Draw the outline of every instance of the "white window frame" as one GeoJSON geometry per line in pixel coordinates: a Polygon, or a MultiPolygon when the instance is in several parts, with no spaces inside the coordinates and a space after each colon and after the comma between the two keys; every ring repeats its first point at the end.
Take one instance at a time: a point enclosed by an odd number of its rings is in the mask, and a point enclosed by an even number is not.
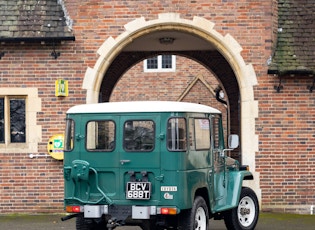
{"type": "Polygon", "coordinates": [[[143,64],[144,70],[144,72],[175,72],[176,70],[176,55],[171,55],[172,57],[172,68],[162,68],[162,56],[164,55],[158,55],[157,58],[158,59],[157,61],[158,67],[156,69],[148,68],[147,67],[147,59],[145,59],[143,64]]]}

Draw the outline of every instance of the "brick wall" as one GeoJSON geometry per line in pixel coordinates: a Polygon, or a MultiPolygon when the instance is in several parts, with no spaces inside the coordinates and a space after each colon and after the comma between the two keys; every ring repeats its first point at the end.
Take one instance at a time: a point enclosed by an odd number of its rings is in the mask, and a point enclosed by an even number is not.
{"type": "Polygon", "coordinates": [[[273,85],[278,85],[277,78],[270,76],[268,81],[262,82],[256,90],[259,103],[259,112],[260,116],[256,124],[259,135],[259,151],[257,154],[257,170],[260,171],[261,179],[261,187],[263,194],[263,202],[265,209],[290,212],[310,213],[310,206],[315,202],[314,193],[313,194],[315,177],[314,173],[315,154],[314,102],[315,96],[307,90],[307,85],[311,85],[311,79],[304,79],[298,76],[295,79],[291,77],[283,80],[283,89],[279,94],[274,90],[273,85]]]}
{"type": "MultiPolygon", "coordinates": [[[[62,161],[53,160],[50,156],[30,159],[29,154],[40,155],[47,155],[47,145],[49,138],[53,135],[64,132],[64,125],[65,113],[67,109],[75,104],[85,103],[85,93],[82,89],[82,77],[85,71],[85,67],[81,66],[84,61],[79,58],[74,52],[75,49],[72,43],[57,46],[57,51],[61,51],[61,56],[56,60],[51,57],[52,48],[50,45],[32,44],[13,44],[7,43],[2,45],[5,49],[6,54],[0,61],[0,88],[38,88],[38,96],[41,100],[41,111],[37,113],[37,119],[36,123],[41,126],[42,135],[41,140],[38,145],[38,152],[17,153],[6,153],[2,145],[0,152],[0,213],[7,213],[62,212],[63,196],[63,184],[62,161]],[[55,80],[60,79],[69,79],[69,97],[55,97],[55,80]]],[[[36,105],[30,105],[30,109],[36,105]]],[[[30,116],[26,119],[33,119],[30,116]]],[[[30,132],[35,132],[35,130],[30,130],[30,132]]]]}
{"type": "MultiPolygon", "coordinates": [[[[27,44],[5,43],[0,46],[6,53],[0,61],[0,89],[6,87],[38,87],[38,95],[41,99],[41,110],[37,115],[37,124],[42,126],[42,136],[38,146],[38,151],[32,154],[47,154],[47,141],[52,135],[63,132],[65,113],[72,105],[85,103],[85,90],[81,90],[85,72],[88,67],[93,67],[98,57],[97,50],[109,36],[116,37],[124,31],[123,25],[141,16],[148,20],[156,19],[158,13],[173,12],[180,13],[182,18],[191,19],[195,16],[203,17],[215,23],[215,29],[223,35],[230,33],[243,48],[242,55],[246,63],[253,64],[259,84],[255,87],[255,98],[259,104],[259,116],[256,120],[256,132],[259,137],[259,150],[256,154],[256,168],[261,176],[260,184],[262,191],[262,208],[266,210],[297,211],[305,212],[309,204],[314,204],[314,154],[314,95],[307,90],[306,85],[311,84],[310,79],[291,78],[284,80],[284,90],[279,94],[275,92],[274,85],[278,84],[277,78],[267,75],[267,61],[271,54],[276,21],[272,14],[275,8],[275,1],[217,1],[187,1],[183,0],[173,1],[104,1],[88,0],[82,1],[69,0],[64,1],[70,16],[74,21],[73,28],[76,38],[76,42],[66,42],[56,47],[56,52],[61,52],[61,56],[55,60],[50,55],[52,48],[49,44],[27,44]],[[69,96],[61,98],[54,97],[54,81],[60,78],[69,80],[69,96]]],[[[0,151],[0,213],[25,212],[62,212],[63,186],[62,163],[49,157],[29,159],[29,153],[4,153],[0,151]]],[[[207,81],[212,84],[213,78],[206,69],[198,70],[190,68],[191,72],[181,71],[192,63],[179,60],[181,72],[174,74],[143,75],[140,63],[122,77],[113,93],[112,100],[131,99],[167,99],[176,100],[181,91],[192,81],[192,77],[200,73],[205,76],[207,81]]],[[[199,81],[183,100],[208,103],[209,93],[199,81]]]]}

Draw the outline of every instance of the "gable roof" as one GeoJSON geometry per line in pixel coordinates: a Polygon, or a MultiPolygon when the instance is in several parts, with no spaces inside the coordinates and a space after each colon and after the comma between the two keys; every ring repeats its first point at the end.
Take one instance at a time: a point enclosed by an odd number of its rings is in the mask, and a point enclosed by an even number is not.
{"type": "Polygon", "coordinates": [[[0,0],[0,41],[55,41],[70,40],[74,41],[75,39],[71,29],[72,23],[71,19],[68,16],[63,4],[63,0],[48,0],[44,1],[32,0],[23,1],[17,0],[0,0]]]}
{"type": "Polygon", "coordinates": [[[278,0],[278,38],[273,57],[269,67],[268,73],[271,74],[286,75],[290,74],[309,75],[315,75],[315,0],[278,0]]]}

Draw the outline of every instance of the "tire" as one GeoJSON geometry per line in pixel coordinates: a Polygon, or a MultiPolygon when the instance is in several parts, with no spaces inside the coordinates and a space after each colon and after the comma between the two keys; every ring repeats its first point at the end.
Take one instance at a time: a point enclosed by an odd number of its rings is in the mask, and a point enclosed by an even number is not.
{"type": "Polygon", "coordinates": [[[178,229],[185,230],[208,230],[209,224],[209,216],[208,207],[205,201],[202,197],[198,196],[197,196],[194,201],[193,206],[191,209],[183,211],[183,212],[180,216],[178,222],[178,229]]]}
{"type": "Polygon", "coordinates": [[[97,222],[93,219],[85,219],[83,215],[81,215],[76,218],[76,230],[105,230],[107,229],[105,220],[103,220],[99,222],[97,222]]]}
{"type": "Polygon", "coordinates": [[[257,197],[253,190],[249,188],[245,187],[243,187],[241,191],[239,203],[237,207],[230,210],[225,213],[224,217],[224,221],[226,226],[228,230],[250,230],[254,229],[258,221],[259,213],[259,206],[257,197]]]}

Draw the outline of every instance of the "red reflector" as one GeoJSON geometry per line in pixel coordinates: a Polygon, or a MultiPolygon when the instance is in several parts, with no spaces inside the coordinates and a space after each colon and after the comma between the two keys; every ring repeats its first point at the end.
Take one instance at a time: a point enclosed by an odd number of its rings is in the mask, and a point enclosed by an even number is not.
{"type": "Polygon", "coordinates": [[[161,208],[161,214],[163,215],[167,215],[169,213],[169,209],[167,208],[161,208]]]}
{"type": "Polygon", "coordinates": [[[74,211],[72,212],[80,212],[80,206],[73,206],[72,210],[74,211]]]}
{"type": "Polygon", "coordinates": [[[66,212],[71,213],[80,213],[81,211],[81,207],[79,206],[66,206],[66,212]]]}

